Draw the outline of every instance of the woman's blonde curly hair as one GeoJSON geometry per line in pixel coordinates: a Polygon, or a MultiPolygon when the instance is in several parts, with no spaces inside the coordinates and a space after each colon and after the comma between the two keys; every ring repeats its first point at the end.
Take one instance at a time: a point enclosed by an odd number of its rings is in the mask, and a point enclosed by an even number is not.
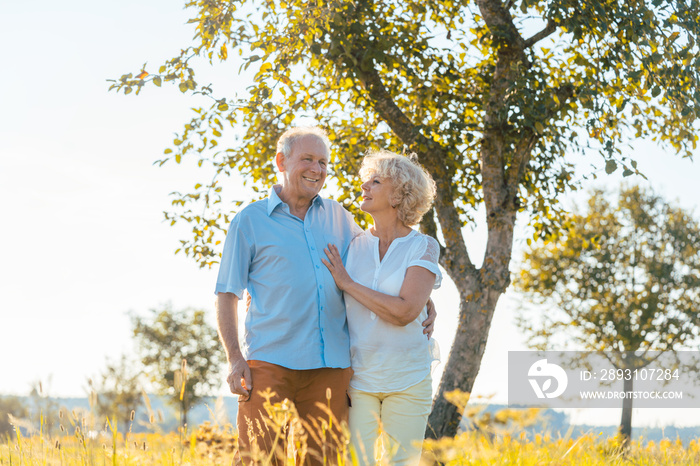
{"type": "Polygon", "coordinates": [[[426,170],[408,157],[384,150],[367,152],[360,168],[360,176],[364,183],[373,176],[378,175],[380,179],[386,179],[390,180],[394,188],[390,201],[392,206],[397,208],[398,218],[404,225],[411,226],[418,224],[425,213],[430,210],[436,194],[435,182],[426,170]]]}

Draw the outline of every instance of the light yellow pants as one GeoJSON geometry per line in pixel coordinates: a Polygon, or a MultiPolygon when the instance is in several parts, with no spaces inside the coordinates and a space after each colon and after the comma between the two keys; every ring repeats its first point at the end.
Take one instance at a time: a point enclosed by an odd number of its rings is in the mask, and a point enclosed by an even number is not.
{"type": "Polygon", "coordinates": [[[420,445],[424,437],[425,430],[432,403],[432,381],[429,374],[423,381],[400,392],[384,393],[369,393],[349,388],[348,393],[352,403],[349,412],[349,425],[354,451],[361,466],[373,465],[381,458],[382,462],[402,466],[415,465],[419,463],[421,452],[420,445]],[[377,443],[381,433],[381,448],[377,443]]]}

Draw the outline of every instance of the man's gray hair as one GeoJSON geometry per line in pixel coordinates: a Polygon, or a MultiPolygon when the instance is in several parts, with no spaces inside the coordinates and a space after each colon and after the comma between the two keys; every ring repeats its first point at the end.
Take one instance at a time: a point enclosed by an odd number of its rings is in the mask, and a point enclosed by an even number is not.
{"type": "Polygon", "coordinates": [[[291,128],[284,132],[277,142],[277,153],[281,153],[286,157],[290,156],[293,144],[300,138],[307,135],[313,135],[318,137],[323,143],[326,148],[327,154],[330,157],[330,141],[325,130],[317,126],[301,126],[291,128]]]}

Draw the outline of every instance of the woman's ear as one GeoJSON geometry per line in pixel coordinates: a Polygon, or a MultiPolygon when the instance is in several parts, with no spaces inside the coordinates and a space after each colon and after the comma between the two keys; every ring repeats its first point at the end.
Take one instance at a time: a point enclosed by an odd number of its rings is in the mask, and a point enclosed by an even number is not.
{"type": "Polygon", "coordinates": [[[390,204],[393,209],[397,208],[399,204],[400,204],[402,200],[402,196],[397,191],[395,187],[390,197],[390,204]]]}

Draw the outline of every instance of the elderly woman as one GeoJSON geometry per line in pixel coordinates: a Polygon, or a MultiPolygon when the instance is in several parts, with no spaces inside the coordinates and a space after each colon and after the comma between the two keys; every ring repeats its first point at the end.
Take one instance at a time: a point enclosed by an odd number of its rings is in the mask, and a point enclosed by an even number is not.
{"type": "Polygon", "coordinates": [[[435,194],[435,183],[422,168],[405,157],[390,152],[382,151],[366,155],[360,173],[363,181],[361,210],[372,215],[373,226],[352,241],[349,249],[345,268],[337,248],[332,244],[325,250],[328,260],[323,260],[345,297],[350,338],[353,375],[348,393],[351,401],[349,425],[353,443],[360,464],[374,464],[375,455],[374,448],[381,427],[384,432],[384,452],[389,454],[391,463],[404,465],[418,464],[421,451],[419,445],[423,437],[432,401],[431,367],[435,343],[424,336],[421,323],[427,316],[426,303],[432,290],[440,286],[441,274],[438,267],[439,245],[435,240],[412,229],[430,208],[435,194]]]}

